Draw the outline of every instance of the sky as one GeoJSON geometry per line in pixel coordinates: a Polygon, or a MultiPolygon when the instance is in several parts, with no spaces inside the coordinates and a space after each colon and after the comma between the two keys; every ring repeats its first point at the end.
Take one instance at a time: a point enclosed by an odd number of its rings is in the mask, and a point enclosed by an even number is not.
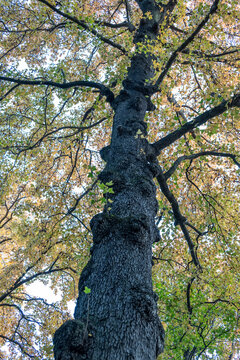
{"type": "MultiPolygon", "coordinates": [[[[43,298],[49,303],[53,303],[61,300],[62,296],[61,292],[59,290],[57,294],[50,288],[50,284],[46,285],[44,284],[39,280],[35,280],[34,282],[26,287],[28,294],[34,297],[39,297],[43,298]]],[[[74,312],[75,306],[75,301],[70,301],[68,304],[68,309],[71,315],[72,317],[74,312]]]]}

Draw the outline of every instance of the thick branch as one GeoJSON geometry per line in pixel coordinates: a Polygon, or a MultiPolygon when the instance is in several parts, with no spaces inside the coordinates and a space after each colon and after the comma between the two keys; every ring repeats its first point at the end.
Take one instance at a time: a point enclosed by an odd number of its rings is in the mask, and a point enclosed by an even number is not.
{"type": "Polygon", "coordinates": [[[131,19],[132,15],[132,11],[131,6],[128,0],[125,0],[126,15],[128,23],[128,26],[130,31],[134,31],[135,30],[135,26],[132,24],[131,19]]]}
{"type": "Polygon", "coordinates": [[[44,4],[50,8],[55,12],[67,19],[70,20],[83,28],[91,33],[97,37],[102,41],[110,45],[115,48],[119,49],[122,53],[126,54],[126,51],[121,45],[117,44],[111,40],[100,34],[93,28],[92,28],[85,23],[87,22],[82,21],[71,15],[65,13],[58,9],[47,1],[45,0],[37,0],[40,2],[44,4]]]}
{"type": "Polygon", "coordinates": [[[32,85],[30,86],[44,85],[56,87],[56,88],[67,89],[75,87],[88,87],[92,88],[99,89],[101,94],[107,97],[107,101],[111,103],[114,99],[114,96],[111,90],[104,85],[96,82],[90,81],[81,80],[77,81],[61,83],[53,82],[55,81],[43,80],[34,80],[18,79],[4,76],[0,76],[0,80],[18,84],[19,85],[32,85]]]}
{"type": "Polygon", "coordinates": [[[201,266],[197,257],[197,255],[195,251],[195,246],[185,225],[186,219],[181,213],[179,208],[179,204],[167,185],[165,177],[161,169],[159,169],[159,173],[157,177],[157,180],[160,186],[162,192],[168,200],[171,205],[174,216],[177,222],[180,226],[188,245],[191,256],[194,263],[197,267],[201,268],[201,266]]]}
{"type": "Polygon", "coordinates": [[[189,314],[190,316],[192,313],[192,311],[193,309],[191,305],[191,295],[190,295],[192,283],[194,282],[195,278],[196,277],[193,277],[188,284],[187,287],[186,296],[187,294],[187,306],[189,314]]]}
{"type": "Polygon", "coordinates": [[[98,25],[104,26],[112,28],[120,28],[124,27],[129,29],[130,32],[133,32],[135,29],[134,24],[133,26],[130,22],[126,21],[125,21],[121,23],[111,23],[103,21],[95,20],[94,22],[98,25]]]}
{"type": "Polygon", "coordinates": [[[230,108],[235,107],[240,107],[240,94],[236,94],[232,99],[228,101],[224,101],[217,106],[203,113],[196,117],[192,120],[186,123],[180,128],[172,132],[161,139],[152,145],[155,150],[157,156],[160,154],[161,150],[165,148],[179,139],[184,135],[194,129],[204,124],[209,120],[217,116],[222,114],[230,108]]]}

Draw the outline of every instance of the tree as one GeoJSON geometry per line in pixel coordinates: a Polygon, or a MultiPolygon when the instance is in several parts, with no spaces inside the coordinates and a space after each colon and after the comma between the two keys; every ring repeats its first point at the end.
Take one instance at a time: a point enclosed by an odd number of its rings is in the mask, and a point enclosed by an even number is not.
{"type": "MultiPolygon", "coordinates": [[[[239,89],[239,37],[237,33],[239,17],[239,3],[234,0],[179,1],[135,0],[94,1],[14,0],[1,2],[1,132],[1,239],[1,342],[9,344],[8,353],[16,358],[50,359],[51,355],[51,337],[54,333],[54,352],[56,360],[105,359],[198,359],[232,359],[239,354],[239,298],[236,290],[239,286],[239,208],[238,151],[240,94],[239,89]],[[39,278],[64,294],[61,303],[49,304],[42,298],[29,296],[26,286],[39,278]],[[56,331],[63,321],[69,318],[67,302],[75,297],[75,284],[81,271],[74,320],[68,320],[56,331]]],[[[2,349],[1,358],[9,356],[2,349]]]]}

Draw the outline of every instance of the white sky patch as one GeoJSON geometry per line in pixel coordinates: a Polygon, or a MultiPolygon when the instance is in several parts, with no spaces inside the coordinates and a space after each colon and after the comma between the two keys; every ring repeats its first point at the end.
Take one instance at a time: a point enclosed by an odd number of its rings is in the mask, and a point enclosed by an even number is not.
{"type": "Polygon", "coordinates": [[[58,96],[54,93],[53,92],[54,104],[57,108],[58,107],[60,103],[60,100],[58,96]]]}
{"type": "Polygon", "coordinates": [[[29,68],[25,60],[26,59],[21,59],[18,63],[18,67],[17,65],[18,70],[25,70],[29,69],[29,68]]]}
{"type": "Polygon", "coordinates": [[[37,280],[33,283],[27,286],[27,290],[28,294],[35,297],[39,297],[43,298],[49,302],[51,302],[49,303],[59,301],[62,299],[62,295],[60,291],[59,290],[56,294],[50,287],[50,285],[46,285],[41,282],[40,280],[37,280]]]}
{"type": "MultiPolygon", "coordinates": [[[[40,280],[36,280],[31,284],[27,286],[27,291],[29,295],[36,297],[44,298],[48,303],[51,303],[59,301],[62,299],[62,295],[61,291],[58,291],[57,293],[50,288],[50,284],[46,285],[41,282],[40,280]]],[[[70,314],[73,318],[74,310],[76,305],[76,301],[72,300],[70,301],[69,301],[67,306],[70,314]]]]}
{"type": "Polygon", "coordinates": [[[68,302],[68,310],[72,317],[73,317],[74,312],[76,304],[76,301],[72,301],[74,300],[68,302]]]}

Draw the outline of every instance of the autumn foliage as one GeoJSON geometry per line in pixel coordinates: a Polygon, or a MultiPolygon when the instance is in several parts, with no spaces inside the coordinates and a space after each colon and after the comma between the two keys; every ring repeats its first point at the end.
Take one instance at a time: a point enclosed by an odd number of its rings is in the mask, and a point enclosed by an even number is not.
{"type": "Polygon", "coordinates": [[[159,297],[159,315],[166,332],[165,352],[158,359],[238,359],[240,355],[239,328],[239,267],[240,257],[239,228],[239,198],[240,138],[239,39],[240,4],[237,0],[211,0],[169,1],[175,4],[172,13],[164,14],[165,1],[157,1],[165,17],[158,32],[157,42],[143,41],[134,46],[134,37],[140,21],[151,20],[152,12],[141,13],[138,1],[130,0],[6,0],[0,0],[0,34],[1,38],[0,71],[0,287],[0,359],[53,359],[52,337],[57,328],[69,317],[68,302],[77,298],[77,280],[89,257],[92,240],[89,222],[106,204],[107,187],[97,179],[104,165],[98,152],[110,143],[113,112],[111,102],[120,92],[132,58],[136,53],[151,54],[156,75],[146,85],[154,86],[150,107],[145,119],[148,125],[148,140],[159,152],[158,160],[162,171],[156,179],[159,210],[156,222],[162,239],[153,244],[153,287],[159,297]],[[38,279],[62,295],[62,301],[49,303],[39,295],[28,295],[28,286],[38,279]],[[176,134],[172,141],[168,141],[171,134],[176,134]]]}

